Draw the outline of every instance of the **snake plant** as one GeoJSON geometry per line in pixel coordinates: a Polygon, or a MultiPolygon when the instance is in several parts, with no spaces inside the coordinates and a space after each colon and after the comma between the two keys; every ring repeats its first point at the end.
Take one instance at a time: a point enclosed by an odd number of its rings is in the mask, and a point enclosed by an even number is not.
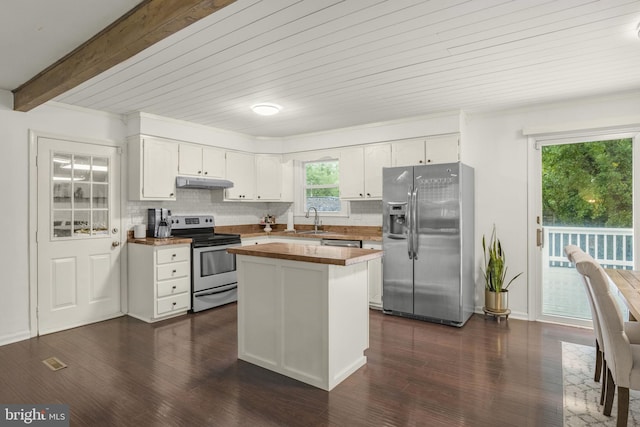
{"type": "Polygon", "coordinates": [[[494,292],[501,292],[506,291],[511,283],[523,273],[517,273],[505,286],[506,274],[507,274],[506,259],[500,240],[497,238],[495,224],[487,247],[484,234],[482,240],[482,245],[484,253],[484,258],[485,270],[483,271],[485,280],[485,289],[494,292]]]}

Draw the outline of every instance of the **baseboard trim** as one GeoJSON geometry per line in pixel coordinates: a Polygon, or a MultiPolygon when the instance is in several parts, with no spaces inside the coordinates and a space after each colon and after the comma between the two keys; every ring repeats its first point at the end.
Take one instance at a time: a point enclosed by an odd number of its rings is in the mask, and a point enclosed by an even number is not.
{"type": "Polygon", "coordinates": [[[8,335],[0,336],[0,346],[10,344],[31,338],[30,332],[29,330],[25,330],[20,332],[8,335]]]}

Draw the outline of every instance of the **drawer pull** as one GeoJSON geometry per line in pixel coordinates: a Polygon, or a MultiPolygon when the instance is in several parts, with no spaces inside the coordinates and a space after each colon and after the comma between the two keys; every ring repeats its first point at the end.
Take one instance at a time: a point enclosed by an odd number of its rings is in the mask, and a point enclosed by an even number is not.
{"type": "Polygon", "coordinates": [[[174,253],[173,255],[172,253],[172,258],[174,258],[178,255],[174,253]]]}
{"type": "Polygon", "coordinates": [[[174,286],[172,286],[172,289],[175,290],[177,288],[174,284],[174,286]]]}
{"type": "Polygon", "coordinates": [[[178,271],[174,269],[173,271],[172,269],[172,274],[174,274],[178,271]]]}
{"type": "Polygon", "coordinates": [[[173,302],[172,305],[174,306],[178,303],[175,302],[173,302]]]}

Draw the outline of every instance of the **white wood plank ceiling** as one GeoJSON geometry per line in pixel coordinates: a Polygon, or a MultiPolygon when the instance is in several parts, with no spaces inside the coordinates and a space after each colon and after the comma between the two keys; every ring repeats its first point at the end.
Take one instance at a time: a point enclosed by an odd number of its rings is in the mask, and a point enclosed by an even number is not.
{"type": "Polygon", "coordinates": [[[640,18],[640,0],[330,0],[240,0],[55,99],[59,102],[122,114],[140,111],[257,136],[281,137],[461,109],[469,111],[517,107],[537,103],[640,90],[640,40],[637,35],[640,18]],[[269,117],[256,116],[248,107],[261,101],[283,105],[282,113],[269,117]]]}
{"type": "Polygon", "coordinates": [[[2,0],[0,6],[0,89],[11,90],[22,84],[90,38],[138,4],[142,0],[20,0],[16,1],[2,0]]]}

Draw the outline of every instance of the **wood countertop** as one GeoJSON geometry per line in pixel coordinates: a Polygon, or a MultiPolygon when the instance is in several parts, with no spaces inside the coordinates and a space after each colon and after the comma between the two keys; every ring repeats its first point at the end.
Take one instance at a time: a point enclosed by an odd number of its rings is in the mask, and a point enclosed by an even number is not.
{"type": "Polygon", "coordinates": [[[192,244],[192,238],[179,238],[175,237],[163,238],[156,238],[150,237],[138,239],[131,237],[128,238],[128,243],[139,244],[153,246],[164,246],[182,244],[192,244]]]}
{"type": "Polygon", "coordinates": [[[342,226],[326,225],[321,228],[326,233],[318,234],[305,234],[300,232],[313,230],[313,226],[295,224],[296,232],[285,231],[285,225],[279,224],[272,225],[273,231],[267,232],[263,231],[264,225],[253,224],[251,225],[221,226],[216,226],[216,232],[225,233],[233,233],[240,234],[242,238],[246,238],[268,236],[276,236],[311,239],[334,239],[345,240],[382,241],[382,228],[377,226],[342,226]]]}
{"type": "Polygon", "coordinates": [[[308,245],[284,243],[269,243],[231,248],[226,250],[232,254],[280,259],[284,259],[296,261],[345,266],[368,261],[382,257],[383,251],[379,250],[326,246],[308,245]]]}

